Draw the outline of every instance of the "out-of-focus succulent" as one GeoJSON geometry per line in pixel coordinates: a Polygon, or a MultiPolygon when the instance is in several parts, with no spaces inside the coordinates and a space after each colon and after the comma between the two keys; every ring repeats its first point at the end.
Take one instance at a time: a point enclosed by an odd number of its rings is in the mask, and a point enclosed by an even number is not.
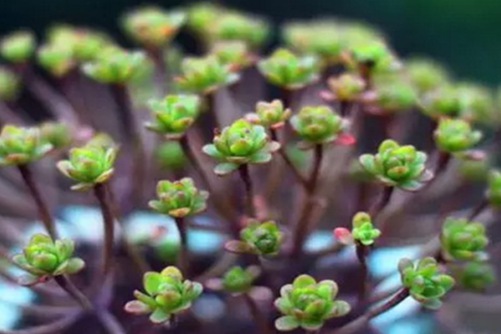
{"type": "Polygon", "coordinates": [[[301,109],[299,113],[293,116],[290,121],[293,128],[308,147],[318,144],[328,143],[334,141],[343,130],[343,119],[329,107],[325,106],[308,106],[301,109]]]}
{"type": "Polygon", "coordinates": [[[207,94],[211,93],[220,88],[231,84],[237,81],[240,77],[235,73],[231,72],[230,66],[223,64],[218,58],[213,55],[211,55],[204,57],[197,57],[185,58],[182,63],[180,76],[176,78],[179,87],[189,92],[207,94]]]}
{"type": "Polygon", "coordinates": [[[408,289],[411,296],[425,307],[432,309],[437,309],[442,305],[441,298],[454,286],[455,281],[451,276],[441,273],[438,263],[434,258],[428,257],[419,260],[415,265],[410,259],[402,259],[399,263],[399,270],[403,286],[408,289]]]}
{"type": "Polygon", "coordinates": [[[278,254],[282,245],[283,235],[278,226],[274,221],[268,221],[261,223],[257,221],[251,221],[240,233],[240,240],[232,240],[227,242],[225,246],[226,250],[237,253],[244,253],[268,256],[272,256],[278,254]]]}
{"type": "Polygon", "coordinates": [[[308,275],[299,275],[293,282],[282,287],[280,291],[280,297],[275,300],[275,307],[284,315],[275,321],[275,327],[281,331],[289,331],[300,327],[308,331],[312,331],[320,329],[326,321],[332,318],[344,316],[350,312],[350,305],[346,302],[342,300],[335,300],[339,290],[336,282],[329,280],[325,280],[318,282],[312,277],[308,275]]]}
{"type": "Polygon", "coordinates": [[[479,131],[473,130],[469,122],[461,119],[441,118],[437,128],[434,133],[435,140],[438,147],[441,151],[449,153],[455,153],[468,150],[478,143],[482,137],[482,133],[479,131]]]}
{"type": "Polygon", "coordinates": [[[167,180],[159,181],[156,190],[158,199],[149,202],[149,206],[156,211],[177,218],[185,217],[196,214],[206,209],[206,203],[209,193],[205,191],[199,190],[195,187],[193,180],[190,178],[183,178],[183,179],[171,182],[167,180]]]}
{"type": "Polygon", "coordinates": [[[399,67],[399,63],[393,53],[383,41],[377,40],[370,41],[365,40],[355,43],[350,47],[353,64],[348,64],[358,69],[364,76],[370,73],[383,73],[392,72],[399,67]]]}
{"type": "Polygon", "coordinates": [[[168,141],[161,144],[156,148],[155,152],[155,156],[158,163],[161,167],[167,170],[179,170],[185,166],[187,160],[183,150],[179,142],[177,141],[168,141]]]}
{"type": "Polygon", "coordinates": [[[359,212],[353,217],[352,224],[352,233],[353,239],[365,246],[369,246],[373,244],[377,238],[381,235],[381,231],[373,226],[371,217],[367,213],[363,212],[359,212]]]}
{"type": "Polygon", "coordinates": [[[203,147],[203,152],[221,162],[215,167],[214,172],[219,175],[223,175],[228,174],[236,170],[241,164],[257,164],[268,163],[272,157],[272,153],[279,149],[280,146],[278,142],[270,141],[264,127],[262,126],[253,124],[246,120],[240,119],[229,126],[224,128],[222,132],[214,137],[213,144],[208,144],[203,147]]]}
{"type": "Polygon", "coordinates": [[[18,97],[21,86],[20,78],[12,71],[5,67],[0,67],[0,100],[5,101],[10,101],[14,100],[18,97]]]}
{"type": "Polygon", "coordinates": [[[313,56],[299,56],[286,49],[278,49],[270,56],[262,60],[257,64],[260,71],[266,79],[275,85],[289,89],[298,89],[308,85],[317,80],[319,75],[319,68],[317,59],[313,56]]]}
{"type": "Polygon", "coordinates": [[[36,45],[35,37],[32,32],[25,30],[21,30],[12,33],[6,36],[1,40],[0,45],[0,55],[6,60],[12,63],[19,64],[25,63],[29,61],[35,51],[36,45]]]}
{"type": "Polygon", "coordinates": [[[73,241],[69,239],[62,239],[53,241],[49,236],[42,234],[35,234],[30,240],[28,245],[23,249],[23,253],[14,256],[13,261],[30,274],[23,276],[19,279],[20,284],[27,285],[32,285],[52,277],[62,275],[69,275],[74,274],[82,270],[85,265],[83,260],[73,256],[75,246],[73,241]]]}
{"type": "Polygon", "coordinates": [[[203,287],[200,283],[184,280],[182,273],[176,267],[170,266],[159,272],[148,272],[144,274],[143,283],[145,293],[138,291],[134,291],[134,296],[137,300],[129,301],[125,306],[125,310],[130,313],[137,315],[150,314],[149,320],[156,324],[168,324],[172,317],[177,314],[190,308],[193,301],[197,299],[203,292],[203,287]]]}
{"type": "Polygon", "coordinates": [[[468,83],[462,83],[457,86],[460,104],[460,117],[468,121],[491,126],[495,124],[499,124],[500,118],[495,113],[496,109],[494,101],[494,97],[492,91],[488,88],[478,84],[468,83]]]}
{"type": "Polygon", "coordinates": [[[366,170],[386,186],[391,186],[400,188],[404,190],[413,191],[417,190],[423,186],[423,184],[431,179],[432,173],[426,167],[427,155],[423,152],[416,150],[414,146],[410,145],[401,146],[393,140],[385,140],[380,144],[377,155],[364,154],[359,157],[359,161],[366,170]]]}
{"type": "Polygon", "coordinates": [[[237,72],[247,67],[253,63],[255,57],[250,54],[248,46],[244,43],[240,41],[222,41],[214,44],[211,50],[211,54],[218,58],[218,59],[222,64],[230,67],[231,71],[237,72]]]}
{"type": "Polygon", "coordinates": [[[339,76],[329,78],[327,83],[330,90],[333,94],[336,100],[343,102],[347,102],[354,101],[358,99],[360,95],[365,89],[366,84],[363,78],[358,75],[350,73],[344,73],[339,76]]]}
{"type": "Polygon", "coordinates": [[[459,92],[456,87],[449,85],[445,85],[447,86],[442,86],[438,89],[430,92],[424,95],[421,100],[421,108],[424,113],[433,119],[437,119],[445,116],[448,117],[456,117],[460,115],[461,109],[460,97],[459,92]]]}
{"type": "Polygon", "coordinates": [[[497,279],[495,271],[492,265],[488,263],[484,262],[469,262],[457,268],[454,268],[453,273],[459,285],[463,288],[468,290],[477,291],[484,291],[495,283],[497,279]]]}
{"type": "Polygon", "coordinates": [[[406,61],[405,67],[410,81],[420,94],[423,94],[434,90],[444,84],[448,81],[448,74],[442,66],[435,62],[427,59],[419,58],[413,58],[406,61]]]}
{"type": "Polygon", "coordinates": [[[107,182],[113,174],[114,170],[114,165],[118,151],[116,147],[108,145],[102,145],[95,142],[90,142],[84,146],[76,148],[72,148],[69,152],[69,156],[68,160],[62,160],[57,163],[57,167],[64,175],[73,180],[79,182],[71,187],[72,190],[87,190],[98,184],[107,182]]]}
{"type": "Polygon", "coordinates": [[[167,12],[158,7],[149,6],[133,10],[127,13],[122,20],[122,26],[125,32],[136,42],[148,48],[159,48],[165,46],[173,39],[184,22],[186,18],[186,14],[180,11],[167,12]]]}
{"type": "Polygon", "coordinates": [[[200,2],[193,5],[189,7],[188,12],[188,19],[187,24],[189,29],[199,34],[206,38],[209,31],[210,31],[210,27],[218,18],[220,14],[223,9],[215,3],[204,2],[200,2]]]}
{"type": "Polygon", "coordinates": [[[20,127],[11,125],[7,125],[2,128],[0,135],[0,166],[23,165],[36,161],[40,159],[53,149],[52,145],[43,140],[41,133],[39,128],[31,127],[20,127]]]}
{"type": "Polygon", "coordinates": [[[224,290],[233,294],[240,294],[249,292],[256,277],[256,268],[251,266],[246,268],[243,268],[238,266],[234,266],[225,273],[222,279],[222,286],[224,290]]]}
{"type": "Polygon", "coordinates": [[[481,260],[485,259],[487,256],[485,249],[489,241],[486,235],[485,227],[481,223],[475,222],[470,222],[466,219],[458,219],[450,217],[446,219],[442,229],[441,239],[442,251],[442,256],[448,260],[458,260],[462,261],[481,260]]]}
{"type": "Polygon", "coordinates": [[[61,149],[71,144],[72,138],[69,127],[65,124],[61,122],[46,122],[40,125],[41,135],[44,141],[45,141],[52,145],[53,148],[57,149],[61,149]]]}
{"type": "Polygon", "coordinates": [[[379,108],[386,112],[395,112],[408,110],[416,105],[418,101],[417,93],[412,85],[400,76],[394,75],[389,76],[384,76],[382,80],[375,80],[374,90],[376,94],[376,103],[379,108]]]}
{"type": "Polygon", "coordinates": [[[144,53],[139,51],[129,51],[121,49],[117,47],[107,47],[93,60],[83,65],[83,69],[84,73],[91,78],[99,82],[107,84],[126,84],[136,75],[144,64],[146,58],[144,53]]]}
{"type": "Polygon", "coordinates": [[[41,67],[54,76],[59,77],[65,76],[67,74],[76,67],[77,63],[76,63],[74,58],[72,49],[68,45],[60,44],[46,44],[39,49],[37,55],[37,60],[41,67]]]}
{"type": "Polygon", "coordinates": [[[265,102],[261,101],[256,104],[256,113],[249,116],[253,119],[255,118],[256,123],[268,128],[276,129],[282,127],[291,115],[290,109],[285,109],[281,100],[274,100],[271,102],[265,102]]]}
{"type": "Polygon", "coordinates": [[[153,100],[149,103],[154,118],[152,122],[145,123],[147,128],[164,136],[169,139],[177,139],[182,137],[190,126],[193,124],[198,116],[200,108],[200,98],[195,95],[168,95],[162,100],[153,100]]]}

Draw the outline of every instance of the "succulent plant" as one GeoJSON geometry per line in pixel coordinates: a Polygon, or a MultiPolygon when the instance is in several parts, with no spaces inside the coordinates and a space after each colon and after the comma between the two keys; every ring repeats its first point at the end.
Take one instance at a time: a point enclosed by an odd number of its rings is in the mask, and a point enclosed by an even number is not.
{"type": "Polygon", "coordinates": [[[434,61],[422,58],[413,58],[406,61],[406,72],[408,75],[410,81],[420,94],[424,94],[438,89],[448,81],[448,74],[442,66],[434,61]]]}
{"type": "Polygon", "coordinates": [[[488,173],[488,189],[486,193],[489,203],[495,207],[501,207],[501,171],[497,170],[493,170],[488,173]]]}
{"type": "Polygon", "coordinates": [[[482,137],[482,133],[479,131],[473,130],[471,126],[467,121],[460,119],[441,118],[434,134],[436,143],[439,149],[444,152],[451,153],[455,153],[465,151],[470,149],[479,142],[482,137]]]}
{"type": "Polygon", "coordinates": [[[359,212],[353,217],[352,226],[353,224],[352,233],[353,239],[365,246],[369,246],[373,244],[377,238],[381,235],[381,231],[373,226],[372,221],[370,215],[364,212],[359,212]]]}
{"type": "Polygon", "coordinates": [[[271,102],[265,102],[261,101],[256,104],[256,112],[251,117],[256,119],[256,123],[268,128],[276,129],[282,127],[289,118],[291,114],[290,109],[284,108],[282,101],[278,100],[274,100],[271,102]]]}
{"type": "Polygon", "coordinates": [[[276,85],[288,89],[298,89],[310,84],[318,79],[319,71],[318,63],[316,58],[312,56],[298,56],[286,49],[278,49],[270,56],[262,60],[257,64],[260,71],[267,80],[276,85]]]}
{"type": "Polygon", "coordinates": [[[40,125],[40,129],[41,135],[44,141],[48,142],[55,149],[61,149],[66,147],[70,145],[72,140],[72,135],[71,135],[69,127],[65,124],[61,122],[46,122],[40,125]]]}
{"type": "Polygon", "coordinates": [[[398,68],[399,65],[393,53],[383,41],[377,39],[372,41],[364,40],[361,42],[355,42],[350,47],[351,55],[355,66],[363,72],[367,71],[371,73],[384,73],[391,72],[398,68]]]}
{"type": "Polygon", "coordinates": [[[250,66],[254,61],[254,56],[250,52],[249,48],[244,42],[238,41],[224,41],[216,43],[212,46],[211,53],[218,59],[220,63],[230,68],[232,72],[237,72],[250,66]]]}
{"type": "Polygon", "coordinates": [[[495,270],[491,264],[483,262],[477,262],[468,262],[460,267],[453,271],[453,273],[458,283],[458,285],[465,289],[473,291],[484,291],[495,283],[497,279],[495,270]]]}
{"type": "Polygon", "coordinates": [[[18,97],[21,86],[20,78],[12,71],[5,67],[0,67],[0,101],[10,101],[14,100],[18,97]]]}
{"type": "Polygon", "coordinates": [[[35,234],[30,240],[27,246],[23,249],[23,253],[14,256],[13,261],[20,267],[30,274],[20,277],[19,283],[25,285],[32,285],[46,280],[53,277],[61,275],[69,275],[77,273],[84,268],[85,264],[83,260],[73,256],[75,246],[73,241],[69,239],[52,240],[49,236],[42,234],[35,234]]]}
{"type": "Polygon", "coordinates": [[[386,112],[395,112],[408,110],[413,107],[418,103],[418,96],[413,86],[408,82],[397,76],[391,75],[393,76],[385,77],[381,80],[375,80],[374,90],[376,95],[376,103],[379,108],[386,112]]]}
{"type": "Polygon", "coordinates": [[[35,127],[21,127],[10,125],[5,125],[0,133],[0,165],[5,166],[20,165],[24,165],[38,160],[45,156],[48,152],[52,150],[52,145],[43,140],[40,129],[35,127]]]}
{"type": "Polygon", "coordinates": [[[271,256],[278,254],[282,245],[283,235],[275,221],[270,221],[262,222],[256,221],[251,221],[240,233],[240,240],[232,240],[226,243],[225,248],[229,251],[237,253],[244,253],[271,256]]]}
{"type": "Polygon", "coordinates": [[[231,84],[237,81],[239,77],[237,74],[231,72],[229,65],[224,65],[218,58],[210,54],[209,56],[196,58],[194,57],[183,59],[181,70],[181,75],[177,78],[177,82],[180,88],[187,91],[195,93],[207,94],[211,93],[220,88],[231,84]]]}
{"type": "Polygon", "coordinates": [[[357,100],[364,91],[366,86],[366,84],[362,77],[358,75],[351,73],[344,73],[338,76],[329,78],[327,82],[328,86],[330,90],[333,94],[337,101],[348,102],[357,100]]]}
{"type": "Polygon", "coordinates": [[[89,77],[99,82],[107,84],[125,84],[131,81],[138,72],[145,61],[145,57],[144,53],[139,51],[133,52],[128,51],[115,47],[107,47],[100,53],[98,57],[91,61],[83,65],[83,72],[89,77]]]}
{"type": "Polygon", "coordinates": [[[34,52],[36,47],[36,43],[34,35],[32,32],[25,30],[21,30],[12,33],[6,36],[1,40],[0,45],[0,54],[3,58],[9,62],[13,63],[18,64],[24,63],[30,60],[34,52]]]}
{"type": "Polygon", "coordinates": [[[206,209],[206,201],[209,196],[208,192],[198,190],[195,186],[193,180],[190,178],[184,178],[180,180],[172,182],[165,180],[158,182],[156,191],[157,193],[158,200],[153,200],[149,202],[149,206],[156,211],[177,218],[196,214],[206,209]]]}
{"type": "Polygon", "coordinates": [[[190,126],[193,124],[198,116],[200,109],[200,98],[195,95],[181,95],[168,95],[162,101],[154,100],[150,101],[150,107],[154,117],[153,122],[146,123],[147,128],[164,136],[169,139],[178,139],[182,137],[190,126]]]}
{"type": "Polygon", "coordinates": [[[160,272],[148,272],[144,274],[143,283],[145,293],[138,291],[134,291],[135,300],[128,302],[124,309],[128,312],[137,315],[150,314],[150,321],[156,324],[168,324],[172,317],[181,312],[186,310],[191,307],[192,302],[198,298],[203,292],[203,286],[199,283],[184,279],[182,274],[176,267],[170,266],[164,269],[160,272]]]}
{"type": "Polygon", "coordinates": [[[447,260],[464,260],[468,261],[475,260],[481,260],[486,258],[485,249],[489,241],[486,235],[485,227],[481,223],[475,222],[470,222],[466,219],[457,219],[449,217],[444,223],[441,236],[442,254],[447,260]]]}
{"type": "Polygon", "coordinates": [[[399,264],[399,269],[403,285],[409,290],[410,295],[424,306],[431,309],[438,309],[442,304],[441,300],[448,291],[451,290],[455,283],[455,280],[450,276],[440,272],[438,262],[433,258],[427,257],[418,261],[414,264],[410,259],[402,259],[399,264]]]}
{"type": "Polygon", "coordinates": [[[342,131],[344,126],[342,118],[330,108],[326,106],[308,106],[301,109],[299,113],[291,117],[291,124],[293,128],[304,142],[308,146],[327,143],[334,141],[342,131]]]}
{"type": "Polygon", "coordinates": [[[299,275],[293,282],[282,287],[280,291],[280,297],[275,300],[275,307],[284,315],[275,321],[275,327],[281,331],[289,331],[300,327],[309,331],[320,329],[326,321],[332,318],[344,316],[350,312],[350,305],[344,301],[335,299],[338,293],[338,287],[335,281],[329,280],[325,280],[318,282],[312,277],[308,275],[299,275]]]}
{"type": "Polygon", "coordinates": [[[64,175],[73,180],[79,182],[71,187],[72,190],[87,190],[96,185],[107,182],[114,173],[114,165],[118,151],[117,147],[104,145],[94,142],[90,142],[82,147],[72,148],[69,152],[68,160],[62,160],[57,163],[57,167],[64,175]]]}
{"type": "Polygon", "coordinates": [[[227,271],[224,275],[222,279],[222,286],[225,291],[235,294],[247,293],[252,287],[252,285],[256,277],[256,271],[254,267],[243,268],[238,266],[234,266],[227,271]]]}
{"type": "Polygon", "coordinates": [[[359,157],[359,161],[364,168],[378,180],[386,186],[395,187],[410,191],[415,191],[422,187],[424,183],[430,180],[432,176],[431,172],[426,169],[426,165],[427,155],[423,152],[418,151],[411,145],[401,146],[393,140],[385,140],[379,145],[378,153],[374,155],[368,154],[364,154],[359,157]]]}
{"type": "Polygon", "coordinates": [[[181,11],[175,11],[167,12],[158,7],[149,6],[139,8],[129,12],[122,18],[122,26],[125,32],[136,42],[143,45],[148,48],[159,48],[164,46],[170,42],[175,36],[180,28],[184,23],[186,19],[186,14],[181,11]]]}
{"type": "Polygon", "coordinates": [[[276,142],[270,141],[264,127],[259,125],[255,125],[244,119],[239,119],[229,126],[224,128],[222,132],[214,137],[213,144],[208,144],[203,147],[203,152],[221,162],[214,168],[214,172],[219,175],[223,175],[228,174],[236,170],[241,164],[262,164],[270,161],[273,153],[281,146],[276,142]]]}
{"type": "Polygon", "coordinates": [[[68,45],[64,44],[48,44],[39,48],[37,54],[38,64],[43,68],[52,75],[56,77],[62,77],[66,75],[78,65],[74,58],[73,51],[68,45]]]}
{"type": "Polygon", "coordinates": [[[431,118],[436,119],[443,117],[456,117],[460,115],[461,111],[460,95],[458,90],[456,87],[449,85],[445,85],[436,90],[428,92],[429,93],[423,95],[421,102],[422,111],[431,118]]]}

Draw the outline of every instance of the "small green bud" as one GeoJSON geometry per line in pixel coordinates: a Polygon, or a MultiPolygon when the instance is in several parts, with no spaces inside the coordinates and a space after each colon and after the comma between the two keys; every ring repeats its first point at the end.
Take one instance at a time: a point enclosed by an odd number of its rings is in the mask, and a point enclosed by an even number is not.
{"type": "Polygon", "coordinates": [[[345,73],[338,76],[329,78],[327,84],[330,90],[334,95],[337,100],[343,102],[349,102],[357,100],[364,91],[366,86],[364,79],[358,75],[349,73],[345,73]]]}
{"type": "Polygon", "coordinates": [[[85,64],[82,69],[85,74],[96,81],[107,84],[125,84],[131,81],[140,70],[146,59],[145,54],[139,51],[133,52],[128,51],[115,47],[107,47],[93,60],[85,64]]]}
{"type": "Polygon", "coordinates": [[[203,287],[200,283],[184,280],[181,272],[176,267],[170,266],[159,272],[148,272],[144,274],[143,283],[145,293],[136,290],[134,293],[136,300],[130,301],[125,305],[125,311],[137,315],[142,315],[149,314],[151,323],[168,325],[171,317],[191,307],[192,302],[198,298],[203,292],[203,287]]]}
{"type": "Polygon", "coordinates": [[[234,83],[239,79],[238,75],[230,71],[230,67],[221,63],[215,56],[210,55],[205,57],[193,57],[184,59],[181,66],[181,76],[176,78],[179,87],[190,92],[197,93],[208,94],[213,92],[220,88],[234,83]]]}
{"type": "Polygon", "coordinates": [[[211,25],[218,20],[220,13],[224,10],[220,6],[213,3],[205,2],[200,2],[193,5],[188,9],[188,20],[187,24],[189,28],[193,31],[206,37],[209,32],[211,25]]]}
{"type": "Polygon", "coordinates": [[[425,114],[434,119],[438,119],[445,116],[448,117],[456,117],[460,115],[461,109],[460,97],[459,92],[456,87],[447,85],[435,90],[430,92],[424,95],[421,101],[422,110],[425,114]]]}
{"type": "Polygon", "coordinates": [[[214,137],[212,144],[204,145],[203,152],[221,162],[215,167],[214,172],[218,175],[223,175],[228,174],[236,170],[241,164],[259,164],[268,163],[272,157],[272,153],[279,149],[280,145],[278,142],[270,141],[264,127],[259,125],[255,125],[244,119],[239,119],[229,126],[224,128],[222,132],[214,137]]]}
{"type": "Polygon", "coordinates": [[[69,239],[62,239],[54,241],[48,236],[43,234],[36,234],[30,240],[27,246],[23,249],[23,253],[14,256],[13,261],[19,266],[30,274],[30,276],[21,278],[22,282],[34,284],[39,282],[47,278],[61,275],[74,274],[78,272],[84,268],[85,264],[83,260],[73,256],[75,246],[73,241],[69,239]]]}
{"type": "Polygon", "coordinates": [[[21,82],[19,77],[12,71],[5,67],[0,67],[0,100],[5,101],[10,101],[14,100],[18,97],[21,86],[21,82]]]}
{"type": "Polygon", "coordinates": [[[256,271],[254,267],[249,267],[245,269],[238,266],[234,266],[224,274],[222,281],[222,285],[225,291],[235,294],[247,293],[252,287],[253,282],[256,277],[256,271]]]}
{"type": "Polygon", "coordinates": [[[168,44],[175,36],[185,21],[186,17],[185,13],[178,11],[167,12],[157,7],[153,7],[149,6],[136,9],[127,13],[122,20],[122,26],[125,32],[136,42],[148,48],[161,48],[168,44]]]}
{"type": "Polygon", "coordinates": [[[359,157],[359,161],[364,168],[386,186],[398,187],[404,190],[413,191],[420,189],[424,183],[430,180],[433,176],[431,172],[426,167],[427,155],[423,152],[417,151],[414,146],[410,145],[401,146],[396,142],[392,140],[385,140],[380,144],[377,155],[364,154],[359,157]]]}
{"type": "Polygon", "coordinates": [[[377,39],[372,41],[364,40],[362,42],[354,43],[350,46],[352,58],[354,62],[355,67],[363,71],[367,71],[371,73],[380,73],[391,72],[398,68],[399,64],[394,54],[383,41],[377,39]]]}
{"type": "Polygon", "coordinates": [[[270,33],[270,27],[268,23],[261,18],[255,16],[247,15],[234,11],[226,11],[221,14],[208,26],[209,30],[209,38],[213,41],[239,41],[243,42],[251,48],[255,49],[261,46],[266,40],[270,33]]]}
{"type": "Polygon", "coordinates": [[[6,36],[1,40],[0,45],[0,53],[3,58],[12,63],[18,64],[25,63],[31,58],[35,50],[36,46],[36,42],[33,33],[29,31],[21,30],[12,33],[6,36]]]}
{"type": "Polygon", "coordinates": [[[338,285],[333,280],[325,280],[318,282],[312,277],[308,275],[300,275],[290,284],[284,285],[280,291],[280,297],[275,300],[275,307],[284,315],[275,321],[275,327],[280,331],[289,331],[300,327],[308,331],[314,331],[320,329],[328,319],[337,317],[341,317],[349,313],[351,308],[349,304],[342,300],[335,300],[338,293],[338,285]]]}
{"type": "Polygon", "coordinates": [[[278,226],[274,221],[267,221],[262,223],[255,221],[251,221],[249,225],[240,232],[241,241],[236,241],[236,240],[228,242],[225,246],[228,251],[239,253],[246,253],[269,256],[276,255],[280,250],[283,238],[283,235],[278,226]]]}
{"type": "Polygon", "coordinates": [[[41,67],[43,68],[52,75],[56,77],[63,77],[76,67],[76,63],[73,56],[73,52],[71,48],[66,45],[62,44],[48,44],[43,46],[38,50],[37,55],[37,59],[41,67]]]}
{"type": "Polygon", "coordinates": [[[186,164],[187,160],[182,148],[179,142],[175,141],[168,141],[163,143],[156,147],[155,154],[156,159],[162,168],[168,170],[179,170],[183,168],[186,164]]]}
{"type": "Polygon", "coordinates": [[[362,245],[367,246],[374,244],[375,240],[381,235],[381,231],[373,226],[371,217],[367,213],[363,212],[359,212],[353,217],[352,226],[352,233],[353,239],[361,243],[362,245]]]}
{"type": "Polygon", "coordinates": [[[256,105],[256,111],[255,116],[257,116],[257,123],[265,127],[270,128],[276,129],[282,127],[289,117],[290,117],[291,113],[290,109],[285,109],[281,100],[274,100],[271,102],[258,102],[256,105]]]}
{"type": "Polygon", "coordinates": [[[302,108],[299,113],[293,116],[290,121],[293,128],[304,141],[308,144],[319,144],[328,143],[334,141],[343,130],[343,119],[329,107],[325,106],[308,106],[302,108]]]}
{"type": "Polygon", "coordinates": [[[244,43],[240,41],[226,41],[220,42],[214,44],[212,48],[211,53],[218,59],[220,63],[224,65],[229,66],[232,72],[237,72],[251,65],[254,61],[254,57],[250,54],[248,46],[244,43]]]}
{"type": "Polygon", "coordinates": [[[172,182],[165,180],[158,182],[156,190],[158,199],[157,200],[153,200],[148,203],[151,208],[159,213],[166,214],[172,217],[178,218],[196,214],[205,210],[206,208],[206,201],[209,196],[209,192],[198,190],[195,186],[193,180],[190,178],[184,178],[180,180],[172,182]]]}
{"type": "Polygon", "coordinates": [[[441,118],[437,128],[434,133],[435,140],[438,147],[441,151],[449,153],[455,153],[468,150],[478,143],[482,137],[482,132],[473,130],[468,122],[460,119],[441,118]]]}
{"type": "Polygon", "coordinates": [[[38,128],[34,128],[19,127],[11,125],[7,125],[2,128],[0,135],[0,166],[24,165],[36,161],[40,159],[53,149],[52,145],[44,141],[38,128]]]}
{"type": "Polygon", "coordinates": [[[198,116],[200,108],[200,98],[195,95],[168,95],[162,101],[154,100],[150,101],[150,107],[152,111],[154,118],[153,122],[146,123],[146,127],[150,130],[159,133],[169,139],[177,139],[181,138],[195,121],[198,116]]]}
{"type": "Polygon", "coordinates": [[[46,122],[40,125],[40,129],[43,140],[51,144],[53,148],[57,149],[61,149],[71,144],[72,138],[69,127],[65,123],[51,122],[46,122]]]}
{"type": "Polygon", "coordinates": [[[463,261],[482,260],[486,258],[487,256],[485,249],[489,241],[486,235],[485,227],[481,223],[475,222],[470,222],[465,219],[457,219],[450,217],[446,219],[446,220],[443,226],[441,236],[442,254],[446,260],[459,260],[463,261]]]}
{"type": "Polygon", "coordinates": [[[272,83],[278,86],[289,89],[298,89],[308,85],[317,80],[319,76],[319,66],[317,59],[312,56],[298,56],[286,49],[277,49],[272,55],[265,59],[261,60],[258,64],[258,69],[265,78],[272,83]]]}
{"type": "Polygon", "coordinates": [[[488,188],[486,194],[486,196],[489,201],[490,205],[492,205],[495,207],[501,207],[501,171],[497,170],[493,170],[489,172],[488,181],[488,188]]]}
{"type": "Polygon", "coordinates": [[[77,148],[72,148],[69,153],[69,159],[57,162],[57,168],[67,177],[78,182],[78,183],[70,188],[73,190],[87,190],[98,184],[107,182],[114,173],[114,165],[118,151],[117,147],[110,145],[102,145],[95,141],[91,141],[84,146],[77,148]]]}
{"type": "Polygon", "coordinates": [[[493,93],[489,88],[477,84],[467,83],[463,83],[457,86],[460,105],[460,117],[468,121],[487,125],[491,126],[498,123],[500,121],[499,116],[496,115],[496,110],[493,93]]]}
{"type": "Polygon", "coordinates": [[[454,286],[455,281],[451,276],[441,273],[437,261],[431,257],[427,257],[420,260],[415,264],[410,259],[402,259],[399,264],[399,270],[403,286],[408,289],[411,296],[425,307],[432,309],[437,309],[442,305],[441,298],[454,286]]]}
{"type": "Polygon", "coordinates": [[[469,262],[457,268],[453,272],[460,286],[468,290],[480,292],[484,291],[495,283],[497,279],[495,270],[494,270],[493,266],[488,263],[482,262],[469,262]]]}
{"type": "Polygon", "coordinates": [[[422,94],[435,90],[448,81],[448,74],[442,66],[428,59],[415,58],[407,60],[405,68],[411,82],[418,92],[422,94]]]}

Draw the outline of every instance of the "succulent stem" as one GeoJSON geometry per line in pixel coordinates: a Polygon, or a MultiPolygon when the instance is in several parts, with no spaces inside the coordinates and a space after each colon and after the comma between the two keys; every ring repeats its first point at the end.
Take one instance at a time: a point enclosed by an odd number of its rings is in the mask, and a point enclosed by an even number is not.
{"type": "Polygon", "coordinates": [[[111,206],[107,195],[106,186],[99,183],[94,186],[94,191],[95,195],[98,200],[101,209],[103,221],[104,229],[103,269],[103,276],[106,277],[111,270],[113,266],[113,262],[114,234],[114,224],[115,224],[112,207],[111,206]]]}
{"type": "Polygon", "coordinates": [[[178,257],[178,266],[183,273],[189,278],[189,254],[188,249],[187,232],[185,219],[183,217],[179,217],[175,219],[176,226],[179,232],[180,240],[180,251],[178,257]]]}
{"type": "Polygon", "coordinates": [[[244,184],[245,188],[245,210],[246,214],[250,217],[255,217],[256,215],[255,208],[253,202],[254,197],[254,193],[252,181],[250,176],[248,164],[242,164],[239,169],[240,176],[244,184]]]}

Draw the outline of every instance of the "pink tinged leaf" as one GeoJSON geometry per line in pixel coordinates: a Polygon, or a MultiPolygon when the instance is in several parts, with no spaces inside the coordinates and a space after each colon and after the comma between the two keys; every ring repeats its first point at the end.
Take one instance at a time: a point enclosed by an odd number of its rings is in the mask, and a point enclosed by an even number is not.
{"type": "Polygon", "coordinates": [[[334,237],[341,243],[345,245],[351,245],[355,242],[354,241],[351,231],[346,228],[338,228],[334,229],[334,237]]]}

